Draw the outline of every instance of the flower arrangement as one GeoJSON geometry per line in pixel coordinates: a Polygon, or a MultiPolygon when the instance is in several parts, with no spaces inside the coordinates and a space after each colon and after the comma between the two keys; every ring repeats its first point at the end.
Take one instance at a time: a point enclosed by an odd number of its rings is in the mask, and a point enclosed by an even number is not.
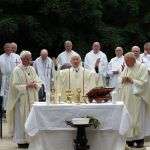
{"type": "Polygon", "coordinates": [[[91,119],[89,121],[89,125],[90,123],[92,128],[93,126],[95,129],[101,127],[102,127],[102,126],[101,122],[97,119],[91,116],[87,116],[85,117],[91,119]]]}

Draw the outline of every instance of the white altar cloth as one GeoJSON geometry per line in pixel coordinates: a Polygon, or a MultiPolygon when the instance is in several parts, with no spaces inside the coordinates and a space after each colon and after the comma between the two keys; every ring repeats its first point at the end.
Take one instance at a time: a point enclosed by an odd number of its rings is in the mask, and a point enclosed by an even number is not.
{"type": "Polygon", "coordinates": [[[92,150],[124,150],[125,139],[125,135],[130,127],[130,117],[128,112],[122,101],[115,104],[110,103],[96,104],[83,104],[79,105],[75,104],[53,104],[47,105],[47,103],[42,103],[36,102],[33,106],[25,125],[26,131],[31,137],[31,143],[28,150],[73,150],[73,140],[76,134],[76,129],[70,127],[65,124],[65,120],[70,120],[77,117],[86,117],[87,115],[92,116],[98,119],[102,123],[102,127],[98,129],[87,129],[87,137],[92,150]]]}

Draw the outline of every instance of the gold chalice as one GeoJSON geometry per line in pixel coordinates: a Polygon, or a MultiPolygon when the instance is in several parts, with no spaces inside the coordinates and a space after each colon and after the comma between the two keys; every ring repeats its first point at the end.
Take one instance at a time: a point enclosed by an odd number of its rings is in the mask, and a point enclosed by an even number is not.
{"type": "Polygon", "coordinates": [[[81,88],[77,88],[76,90],[77,92],[77,100],[79,104],[81,101],[81,88]]]}
{"type": "Polygon", "coordinates": [[[72,101],[71,101],[73,93],[72,93],[71,89],[67,89],[69,90],[66,90],[66,95],[67,103],[72,103],[72,101]]]}
{"type": "Polygon", "coordinates": [[[51,100],[53,104],[54,103],[56,102],[55,99],[55,89],[53,87],[51,90],[51,95],[50,102],[51,100]]]}

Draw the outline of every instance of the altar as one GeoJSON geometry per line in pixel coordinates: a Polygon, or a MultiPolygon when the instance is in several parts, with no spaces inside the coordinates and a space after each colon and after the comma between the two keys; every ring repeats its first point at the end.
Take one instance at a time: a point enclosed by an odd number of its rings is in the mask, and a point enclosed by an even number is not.
{"type": "Polygon", "coordinates": [[[89,145],[91,150],[124,150],[126,137],[126,134],[130,127],[131,123],[129,114],[126,108],[122,102],[118,102],[115,104],[110,103],[112,102],[97,104],[92,103],[90,104],[49,104],[49,105],[45,102],[37,102],[34,103],[31,111],[25,124],[26,131],[30,137],[31,143],[30,141],[29,150],[74,150],[73,139],[75,139],[76,133],[76,129],[66,125],[65,120],[70,120],[73,118],[92,116],[99,120],[102,125],[97,129],[87,128],[87,136],[89,145]]]}

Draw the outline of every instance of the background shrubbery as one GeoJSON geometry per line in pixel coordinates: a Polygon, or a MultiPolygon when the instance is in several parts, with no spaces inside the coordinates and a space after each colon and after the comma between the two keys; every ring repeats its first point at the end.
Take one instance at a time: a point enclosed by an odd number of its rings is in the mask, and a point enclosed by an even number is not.
{"type": "Polygon", "coordinates": [[[18,43],[19,50],[24,49],[32,50],[34,58],[38,55],[41,48],[46,48],[49,50],[50,56],[57,56],[58,52],[59,54],[63,48],[63,42],[66,40],[70,40],[74,43],[74,47],[83,57],[91,47],[92,41],[101,41],[103,48],[109,57],[109,58],[113,56],[113,50],[117,45],[123,46],[126,51],[128,51],[132,45],[138,45],[143,47],[143,43],[150,40],[150,0],[0,0],[0,41],[1,47],[4,42],[14,41],[18,43]]]}

